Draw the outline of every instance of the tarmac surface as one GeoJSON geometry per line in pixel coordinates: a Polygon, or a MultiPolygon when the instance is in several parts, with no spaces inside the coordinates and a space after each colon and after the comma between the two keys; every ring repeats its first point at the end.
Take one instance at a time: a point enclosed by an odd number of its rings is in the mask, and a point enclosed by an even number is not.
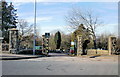
{"type": "Polygon", "coordinates": [[[106,56],[94,55],[74,56],[69,56],[65,54],[61,53],[50,53],[48,58],[44,56],[44,57],[40,55],[26,55],[8,54],[2,54],[2,56],[0,56],[4,58],[4,60],[1,60],[2,64],[2,75],[118,75],[118,56],[116,55],[106,56]]]}

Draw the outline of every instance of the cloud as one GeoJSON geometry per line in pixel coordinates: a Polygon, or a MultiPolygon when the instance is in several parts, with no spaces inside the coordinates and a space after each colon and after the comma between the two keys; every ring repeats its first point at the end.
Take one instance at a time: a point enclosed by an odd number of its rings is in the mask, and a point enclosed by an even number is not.
{"type": "MultiPolygon", "coordinates": [[[[44,33],[47,32],[53,33],[59,30],[60,31],[65,32],[63,33],[68,34],[74,31],[70,31],[68,30],[69,26],[61,25],[51,25],[47,26],[37,26],[38,31],[39,29],[40,35],[46,34],[44,33]]],[[[117,36],[118,36],[118,24],[106,24],[106,25],[98,27],[96,31],[97,35],[97,36],[103,34],[113,34],[117,36]]]]}
{"type": "Polygon", "coordinates": [[[5,0],[8,2],[15,2],[15,3],[19,2],[23,3],[34,2],[34,0],[5,0]]]}
{"type": "Polygon", "coordinates": [[[60,31],[66,33],[64,34],[68,34],[71,33],[67,30],[65,25],[51,25],[47,26],[37,26],[38,31],[39,29],[40,35],[46,34],[44,33],[48,32],[51,33],[55,33],[56,31],[60,31]]]}
{"type": "Polygon", "coordinates": [[[29,2],[26,0],[5,0],[9,3],[12,2],[15,7],[15,9],[19,9],[20,6],[29,2]]]}
{"type": "Polygon", "coordinates": [[[114,10],[112,11],[117,10],[118,10],[118,5],[119,7],[118,3],[109,3],[108,5],[107,3],[105,7],[102,7],[109,10],[114,10]]]}
{"type": "MultiPolygon", "coordinates": [[[[38,2],[118,2],[120,0],[36,0],[38,2]]],[[[35,0],[7,0],[5,1],[18,2],[26,2],[24,3],[29,2],[34,2],[35,0]]]]}
{"type": "Polygon", "coordinates": [[[13,2],[14,6],[17,7],[21,6],[23,3],[17,2],[13,2]]]}
{"type": "MultiPolygon", "coordinates": [[[[37,22],[46,21],[50,21],[54,18],[50,17],[37,17],[36,20],[37,22]]],[[[34,17],[28,17],[30,18],[25,18],[25,20],[29,23],[33,23],[34,21],[34,17]]]]}
{"type": "Polygon", "coordinates": [[[46,5],[53,5],[57,3],[52,2],[44,2],[41,4],[46,5]]]}
{"type": "Polygon", "coordinates": [[[104,34],[114,34],[118,36],[118,24],[105,24],[104,26],[98,27],[96,31],[97,35],[104,34]]]}

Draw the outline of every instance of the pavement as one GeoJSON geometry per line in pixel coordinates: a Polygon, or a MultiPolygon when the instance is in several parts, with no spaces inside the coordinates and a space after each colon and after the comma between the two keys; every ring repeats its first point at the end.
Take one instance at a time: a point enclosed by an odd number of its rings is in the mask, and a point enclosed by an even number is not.
{"type": "Polygon", "coordinates": [[[27,59],[36,58],[43,57],[43,55],[28,55],[16,54],[10,54],[2,53],[0,56],[0,60],[14,60],[27,59]]]}

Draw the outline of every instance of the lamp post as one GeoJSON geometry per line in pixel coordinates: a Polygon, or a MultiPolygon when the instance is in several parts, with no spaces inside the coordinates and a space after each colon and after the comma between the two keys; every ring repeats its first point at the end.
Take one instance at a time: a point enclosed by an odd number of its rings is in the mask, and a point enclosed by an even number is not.
{"type": "Polygon", "coordinates": [[[33,48],[33,55],[35,55],[35,50],[36,38],[36,0],[34,0],[34,35],[33,48]]]}

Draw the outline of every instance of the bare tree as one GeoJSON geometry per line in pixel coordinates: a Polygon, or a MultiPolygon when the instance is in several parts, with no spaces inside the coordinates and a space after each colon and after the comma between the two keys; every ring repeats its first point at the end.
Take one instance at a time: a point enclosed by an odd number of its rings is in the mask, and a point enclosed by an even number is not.
{"type": "Polygon", "coordinates": [[[55,41],[54,43],[54,38],[55,34],[52,33],[50,37],[49,44],[49,46],[51,50],[55,50],[56,48],[55,41]]]}
{"type": "Polygon", "coordinates": [[[90,33],[91,36],[92,34],[94,45],[95,50],[96,48],[96,28],[102,24],[103,23],[99,20],[101,19],[95,15],[93,11],[89,10],[85,11],[81,10],[78,8],[73,8],[68,14],[66,17],[66,20],[71,28],[76,30],[82,23],[85,27],[90,33]]]}
{"type": "Polygon", "coordinates": [[[17,28],[18,28],[21,35],[23,36],[28,35],[33,31],[32,28],[33,25],[28,25],[27,21],[26,21],[22,19],[18,20],[17,28]]]}
{"type": "Polygon", "coordinates": [[[22,41],[23,42],[24,40],[24,42],[32,38],[27,36],[30,36],[33,30],[32,27],[34,25],[28,25],[27,21],[26,21],[22,19],[21,19],[19,20],[18,21],[17,27],[19,31],[19,43],[20,45],[22,41]]]}

